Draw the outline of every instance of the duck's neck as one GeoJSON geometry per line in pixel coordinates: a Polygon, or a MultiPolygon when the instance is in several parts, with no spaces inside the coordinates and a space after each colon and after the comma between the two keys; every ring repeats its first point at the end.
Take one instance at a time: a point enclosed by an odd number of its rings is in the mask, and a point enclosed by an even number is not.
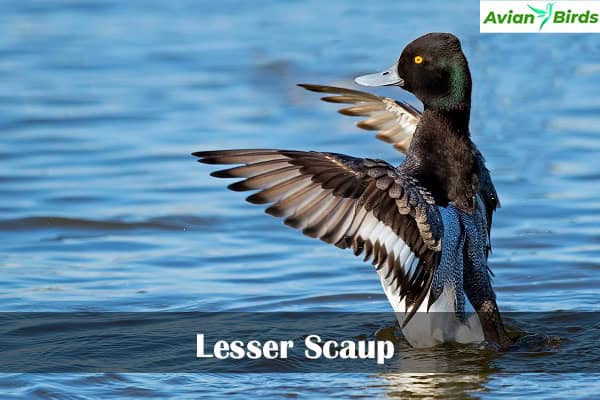
{"type": "Polygon", "coordinates": [[[469,127],[470,107],[461,107],[457,109],[447,110],[433,109],[426,106],[420,122],[416,130],[408,152],[406,166],[410,171],[426,188],[432,192],[437,204],[446,206],[449,202],[465,211],[473,211],[475,203],[474,197],[478,190],[478,167],[475,148],[470,139],[469,127]]]}
{"type": "Polygon", "coordinates": [[[443,110],[435,109],[425,106],[421,122],[427,124],[427,128],[432,129],[441,129],[445,130],[449,133],[457,136],[469,138],[470,136],[469,126],[470,118],[470,106],[465,106],[458,109],[443,110]]]}

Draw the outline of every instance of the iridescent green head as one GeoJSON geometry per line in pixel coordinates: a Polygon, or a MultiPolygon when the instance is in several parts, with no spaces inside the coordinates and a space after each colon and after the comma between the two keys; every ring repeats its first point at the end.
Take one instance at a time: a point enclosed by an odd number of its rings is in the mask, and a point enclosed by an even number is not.
{"type": "Polygon", "coordinates": [[[406,46],[398,60],[392,67],[380,73],[363,76],[356,78],[356,83],[367,86],[379,86],[394,85],[399,86],[409,91],[422,101],[426,108],[448,111],[466,110],[470,109],[471,87],[471,78],[467,60],[462,51],[460,42],[456,36],[448,33],[430,33],[418,38],[406,46]]]}

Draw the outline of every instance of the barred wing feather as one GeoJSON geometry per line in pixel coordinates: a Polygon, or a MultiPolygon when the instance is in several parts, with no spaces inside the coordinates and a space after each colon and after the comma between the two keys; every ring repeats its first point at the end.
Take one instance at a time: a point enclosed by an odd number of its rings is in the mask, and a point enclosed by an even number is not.
{"type": "MultiPolygon", "coordinates": [[[[381,277],[405,301],[407,314],[405,325],[430,292],[431,284],[440,257],[443,228],[439,212],[430,193],[409,176],[384,161],[358,158],[333,153],[254,149],[242,150],[204,151],[194,153],[201,162],[209,164],[241,164],[234,167],[213,172],[213,176],[221,178],[244,178],[228,186],[233,191],[257,190],[246,199],[253,204],[268,204],[267,213],[284,219],[285,224],[301,230],[306,235],[317,238],[341,248],[351,248],[356,255],[364,254],[365,260],[371,259],[381,277]]],[[[436,300],[429,296],[429,304],[436,300]]]]}

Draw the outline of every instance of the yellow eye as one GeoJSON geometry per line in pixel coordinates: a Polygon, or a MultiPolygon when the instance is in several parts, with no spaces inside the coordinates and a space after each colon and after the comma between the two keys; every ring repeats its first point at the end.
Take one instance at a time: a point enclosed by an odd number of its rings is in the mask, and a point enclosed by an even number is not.
{"type": "Polygon", "coordinates": [[[415,56],[414,59],[414,63],[419,64],[421,64],[423,61],[423,57],[421,56],[415,56]]]}

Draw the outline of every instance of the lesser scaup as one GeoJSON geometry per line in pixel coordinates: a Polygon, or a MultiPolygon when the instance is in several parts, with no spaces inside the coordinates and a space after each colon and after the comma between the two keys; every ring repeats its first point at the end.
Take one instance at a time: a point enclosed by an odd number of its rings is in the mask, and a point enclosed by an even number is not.
{"type": "Polygon", "coordinates": [[[203,151],[194,153],[201,162],[209,164],[242,164],[236,167],[213,172],[212,176],[223,178],[246,178],[229,186],[234,191],[258,190],[246,199],[253,204],[271,204],[265,212],[284,219],[285,224],[300,229],[305,234],[364,255],[365,260],[372,258],[388,299],[396,312],[405,337],[413,346],[428,346],[448,341],[467,342],[485,340],[504,346],[510,344],[498,311],[487,262],[493,211],[499,206],[497,194],[482,156],[470,138],[471,78],[468,64],[457,38],[449,33],[429,33],[408,44],[396,63],[384,72],[355,78],[358,84],[369,86],[395,85],[411,92],[423,103],[424,110],[422,114],[408,104],[355,90],[326,86],[302,84],[305,89],[332,94],[322,100],[351,105],[339,111],[343,114],[368,117],[357,126],[370,130],[378,130],[377,138],[391,143],[406,155],[404,162],[396,167],[384,161],[332,153],[261,149],[203,151]],[[469,303],[477,313],[468,317],[466,307],[469,303]]]}

